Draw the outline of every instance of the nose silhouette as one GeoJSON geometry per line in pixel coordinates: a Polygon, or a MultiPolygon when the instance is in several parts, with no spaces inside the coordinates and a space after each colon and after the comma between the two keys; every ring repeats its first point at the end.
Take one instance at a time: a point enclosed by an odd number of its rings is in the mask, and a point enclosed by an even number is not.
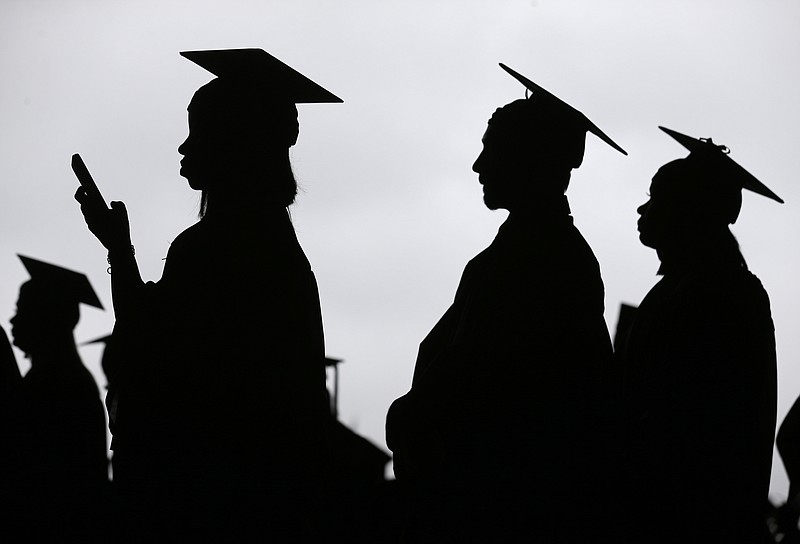
{"type": "Polygon", "coordinates": [[[481,152],[473,164],[472,167],[473,172],[478,173],[480,173],[480,165],[482,161],[483,153],[484,152],[481,152]]]}

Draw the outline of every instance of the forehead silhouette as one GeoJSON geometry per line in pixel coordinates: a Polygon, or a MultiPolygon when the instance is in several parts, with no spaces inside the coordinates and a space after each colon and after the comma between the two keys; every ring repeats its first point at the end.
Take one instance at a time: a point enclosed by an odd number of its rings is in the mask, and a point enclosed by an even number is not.
{"type": "Polygon", "coordinates": [[[651,197],[663,203],[668,202],[673,206],[672,213],[700,219],[707,224],[735,224],[741,210],[742,200],[742,192],[740,188],[726,181],[711,164],[702,156],[690,155],[690,156],[672,161],[660,167],[653,179],[651,187],[651,197]]]}

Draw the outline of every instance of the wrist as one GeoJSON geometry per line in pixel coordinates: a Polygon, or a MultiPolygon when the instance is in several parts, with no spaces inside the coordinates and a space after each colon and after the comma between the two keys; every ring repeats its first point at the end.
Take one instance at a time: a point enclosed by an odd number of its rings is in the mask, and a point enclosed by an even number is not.
{"type": "Polygon", "coordinates": [[[133,244],[129,242],[128,243],[115,245],[111,247],[107,248],[109,255],[117,256],[129,254],[135,255],[135,249],[133,244]]]}
{"type": "Polygon", "coordinates": [[[112,261],[116,261],[130,257],[135,257],[135,248],[132,243],[128,245],[116,247],[108,250],[107,260],[108,266],[107,271],[110,275],[112,266],[112,261]]]}

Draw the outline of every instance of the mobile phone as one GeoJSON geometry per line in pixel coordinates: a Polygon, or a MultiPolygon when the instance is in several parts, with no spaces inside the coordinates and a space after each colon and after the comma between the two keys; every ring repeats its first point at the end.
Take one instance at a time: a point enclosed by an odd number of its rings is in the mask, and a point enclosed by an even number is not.
{"type": "Polygon", "coordinates": [[[72,156],[71,165],[73,170],[81,185],[86,192],[90,200],[92,200],[97,206],[101,205],[105,208],[108,209],[106,202],[93,179],[80,155],[77,153],[72,156]]]}

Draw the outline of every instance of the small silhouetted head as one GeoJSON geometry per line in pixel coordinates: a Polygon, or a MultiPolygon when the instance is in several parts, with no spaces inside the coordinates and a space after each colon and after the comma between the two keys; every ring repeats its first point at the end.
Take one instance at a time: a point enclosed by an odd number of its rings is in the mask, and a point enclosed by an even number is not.
{"type": "Polygon", "coordinates": [[[101,358],[101,367],[107,379],[111,382],[117,369],[112,367],[114,358],[113,351],[113,334],[108,334],[83,343],[82,345],[103,344],[104,346],[103,352],[101,358]]]}
{"type": "Polygon", "coordinates": [[[729,157],[727,147],[715,145],[711,139],[695,139],[665,128],[660,128],[690,150],[688,157],[669,162],[660,168],[652,179],[649,200],[637,209],[640,216],[638,226],[642,243],[658,250],[682,248],[711,239],[732,237],[728,226],[737,220],[742,204],[742,189],[745,188],[779,202],[784,202],[763,184],[729,157]]]}
{"type": "Polygon", "coordinates": [[[86,276],[80,273],[24,256],[19,256],[32,278],[21,286],[15,315],[11,320],[12,327],[11,331],[14,344],[28,354],[33,353],[56,336],[71,332],[79,321],[79,304],[84,303],[102,309],[102,305],[86,276]]]}
{"type": "Polygon", "coordinates": [[[218,76],[196,92],[188,108],[190,134],[178,150],[183,155],[181,172],[193,188],[204,191],[240,189],[236,184],[252,184],[255,178],[269,178],[268,196],[286,206],[293,201],[297,191],[288,156],[288,149],[297,142],[299,130],[296,103],[343,102],[339,98],[261,49],[230,49],[182,52],[181,55],[218,76]]]}
{"type": "Polygon", "coordinates": [[[582,164],[585,148],[586,132],[591,132],[622,153],[627,154],[582,113],[523,76],[500,63],[503,69],[524,85],[532,94],[527,98],[514,101],[496,110],[489,121],[483,140],[483,149],[473,166],[484,188],[484,199],[489,209],[514,207],[520,199],[563,194],[568,185],[571,171],[582,164]]]}

